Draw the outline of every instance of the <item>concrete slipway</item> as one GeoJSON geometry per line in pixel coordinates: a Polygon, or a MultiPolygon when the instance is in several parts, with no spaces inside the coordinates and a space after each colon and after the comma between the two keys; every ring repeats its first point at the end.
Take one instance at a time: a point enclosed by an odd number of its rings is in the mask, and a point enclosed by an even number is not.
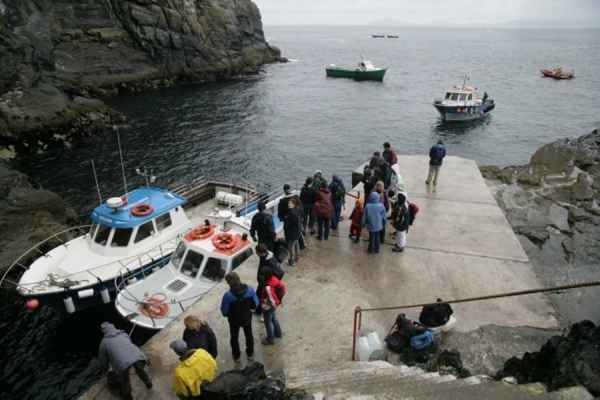
{"type": "MultiPolygon", "coordinates": [[[[264,325],[255,319],[256,359],[264,363],[267,370],[332,367],[350,359],[351,353],[353,310],[355,306],[372,307],[433,302],[438,297],[453,299],[541,287],[525,253],[487,187],[474,161],[456,157],[447,157],[437,187],[428,188],[425,184],[428,159],[422,156],[400,156],[400,166],[408,187],[409,199],[419,205],[421,211],[409,234],[409,248],[402,254],[393,253],[389,245],[384,246],[380,255],[367,255],[365,242],[356,245],[348,239],[349,221],[345,219],[336,234],[327,241],[319,242],[312,237],[297,267],[289,268],[285,277],[288,293],[278,314],[285,337],[274,346],[264,347],[258,342],[264,335],[264,325]]],[[[554,328],[558,326],[551,303],[542,294],[474,303],[459,304],[454,307],[460,331],[470,331],[487,324],[554,328]]],[[[134,397],[149,399],[172,398],[171,375],[178,360],[168,346],[170,341],[182,337],[183,323],[176,321],[152,338],[143,348],[151,362],[155,385],[153,390],[147,391],[137,379],[133,378],[134,397]]],[[[233,368],[226,320],[220,315],[219,304],[227,286],[222,283],[187,312],[207,319],[219,338],[219,368],[223,371],[233,368]]],[[[396,312],[364,314],[362,325],[377,330],[382,339],[393,322],[396,312]]],[[[257,262],[255,258],[237,271],[245,282],[255,286],[257,262]]],[[[81,398],[112,399],[102,380],[81,398]]],[[[352,200],[349,196],[344,215],[349,215],[352,209],[352,200]]],[[[419,310],[406,313],[415,317],[419,310]]]]}

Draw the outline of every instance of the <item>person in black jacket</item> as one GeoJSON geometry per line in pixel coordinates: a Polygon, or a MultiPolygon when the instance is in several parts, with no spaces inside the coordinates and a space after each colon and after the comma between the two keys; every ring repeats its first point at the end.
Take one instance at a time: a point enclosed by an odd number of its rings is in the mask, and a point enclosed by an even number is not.
{"type": "Polygon", "coordinates": [[[424,306],[421,312],[419,317],[419,321],[424,325],[428,327],[439,327],[445,325],[449,321],[453,311],[452,307],[447,303],[443,302],[442,298],[438,298],[436,304],[428,305],[424,306]]]}
{"type": "Polygon", "coordinates": [[[446,155],[446,150],[441,140],[439,140],[436,145],[432,146],[429,153],[430,159],[429,167],[429,171],[426,183],[428,186],[433,181],[433,185],[437,185],[440,170],[444,159],[446,155]]]}
{"type": "Polygon", "coordinates": [[[288,262],[290,266],[293,266],[295,262],[297,262],[299,258],[299,249],[300,247],[299,242],[302,236],[301,227],[301,217],[300,210],[295,206],[300,202],[292,197],[288,202],[288,209],[284,221],[284,227],[285,237],[288,247],[289,258],[288,262]]]}
{"type": "Polygon", "coordinates": [[[248,361],[253,361],[254,353],[254,340],[252,330],[252,312],[258,308],[259,302],[258,298],[254,289],[242,283],[237,273],[231,272],[224,277],[230,288],[222,298],[221,309],[222,315],[228,319],[230,330],[230,342],[232,350],[234,362],[239,365],[241,352],[238,340],[240,329],[243,329],[246,341],[246,353],[248,361]]]}
{"type": "Polygon", "coordinates": [[[194,316],[187,316],[184,320],[185,329],[183,333],[183,339],[189,349],[205,349],[212,357],[216,359],[218,355],[217,339],[213,331],[207,323],[194,316]]]}
{"type": "Polygon", "coordinates": [[[314,223],[315,225],[314,206],[316,199],[316,192],[313,186],[313,180],[310,176],[306,180],[304,185],[301,190],[300,197],[303,207],[303,230],[305,231],[310,227],[310,234],[313,235],[315,234],[314,223]]]}
{"type": "MultiPolygon", "coordinates": [[[[289,205],[291,200],[296,204],[301,204],[300,197],[293,192],[289,184],[285,184],[283,188],[285,196],[281,198],[278,204],[278,219],[284,223],[284,233],[288,231],[285,230],[285,222],[287,218],[289,211],[290,207],[289,205]]],[[[302,234],[300,234],[297,240],[298,242],[299,249],[303,249],[306,247],[305,244],[304,239],[302,234]]],[[[300,222],[302,222],[303,214],[302,208],[297,208],[296,213],[300,219],[300,222]]],[[[286,233],[285,239],[286,243],[290,241],[286,233]]],[[[289,248],[289,242],[288,244],[288,250],[289,248]]]]}
{"type": "MultiPolygon", "coordinates": [[[[264,288],[264,282],[269,279],[271,275],[274,275],[281,279],[284,273],[281,268],[278,261],[272,252],[263,244],[259,243],[254,250],[259,259],[259,265],[257,271],[257,295],[260,297],[264,288]]],[[[257,315],[261,315],[261,310],[259,306],[256,310],[257,315]]]]}
{"type": "Polygon", "coordinates": [[[395,244],[392,251],[397,252],[403,252],[407,242],[407,235],[410,223],[410,211],[407,205],[406,196],[402,193],[398,193],[392,214],[392,226],[396,229],[395,236],[395,244]]]}
{"type": "Polygon", "coordinates": [[[264,202],[260,201],[257,206],[259,212],[252,217],[250,233],[253,240],[263,244],[272,252],[274,249],[276,235],[273,220],[273,216],[266,211],[266,205],[264,202]]]}

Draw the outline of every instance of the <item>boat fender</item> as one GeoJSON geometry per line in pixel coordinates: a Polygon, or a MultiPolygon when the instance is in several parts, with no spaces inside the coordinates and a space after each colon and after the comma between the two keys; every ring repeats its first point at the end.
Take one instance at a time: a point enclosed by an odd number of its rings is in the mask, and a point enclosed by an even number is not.
{"type": "Polygon", "coordinates": [[[138,204],[131,209],[131,214],[137,217],[142,217],[147,216],[153,213],[154,212],[154,208],[149,204],[138,204]]]}
{"type": "Polygon", "coordinates": [[[100,292],[101,297],[104,304],[106,304],[110,303],[111,300],[109,290],[106,288],[102,288],[100,292]]]}
{"type": "Polygon", "coordinates": [[[81,290],[77,292],[78,296],[80,299],[92,297],[94,295],[94,291],[93,288],[89,288],[91,289],[87,289],[81,290]]]}
{"type": "Polygon", "coordinates": [[[39,301],[40,300],[33,298],[35,299],[29,299],[26,303],[25,305],[28,310],[34,310],[38,308],[40,304],[39,301]]]}
{"type": "Polygon", "coordinates": [[[63,299],[64,305],[67,312],[67,313],[72,314],[76,311],[75,305],[72,297],[67,297],[63,299]]]}

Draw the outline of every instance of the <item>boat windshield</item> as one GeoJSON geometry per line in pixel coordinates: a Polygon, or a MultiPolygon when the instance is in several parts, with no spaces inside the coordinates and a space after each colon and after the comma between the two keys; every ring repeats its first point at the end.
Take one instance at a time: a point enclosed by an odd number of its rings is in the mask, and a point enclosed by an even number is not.
{"type": "Polygon", "coordinates": [[[127,247],[133,232],[133,228],[122,228],[124,229],[116,228],[111,243],[111,247],[127,247]]]}
{"type": "Polygon", "coordinates": [[[98,225],[97,223],[93,222],[92,225],[91,225],[88,233],[91,239],[92,238],[93,240],[98,225]]]}
{"type": "Polygon", "coordinates": [[[448,92],[447,91],[445,98],[446,100],[450,100],[452,93],[448,92]]]}
{"type": "Polygon", "coordinates": [[[189,250],[186,255],[184,260],[181,266],[180,272],[185,275],[189,277],[194,278],[197,276],[201,266],[204,259],[203,255],[192,250],[189,250]]]}
{"type": "Polygon", "coordinates": [[[460,101],[462,102],[466,101],[467,95],[465,94],[461,94],[460,97],[460,101]]]}
{"type": "Polygon", "coordinates": [[[459,96],[459,94],[457,93],[452,93],[451,96],[451,100],[453,101],[457,101],[459,96]]]}
{"type": "Polygon", "coordinates": [[[186,249],[185,245],[182,241],[173,253],[171,257],[171,261],[172,265],[176,268],[178,268],[186,249]]]}
{"type": "Polygon", "coordinates": [[[227,269],[227,261],[222,259],[214,258],[210,257],[207,261],[206,265],[202,273],[202,276],[213,281],[221,281],[225,276],[227,269]]]}
{"type": "Polygon", "coordinates": [[[111,231],[111,228],[107,226],[100,224],[99,225],[98,230],[94,240],[95,240],[95,242],[103,246],[106,245],[111,231]]]}

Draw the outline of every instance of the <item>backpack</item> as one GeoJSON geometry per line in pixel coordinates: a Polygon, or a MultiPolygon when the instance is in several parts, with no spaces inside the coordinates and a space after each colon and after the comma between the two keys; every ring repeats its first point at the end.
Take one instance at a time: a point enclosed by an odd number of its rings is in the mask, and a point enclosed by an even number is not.
{"type": "Polygon", "coordinates": [[[414,336],[410,339],[410,343],[411,347],[415,350],[422,350],[427,348],[433,345],[434,341],[433,333],[429,330],[426,330],[424,333],[414,336]]]}
{"type": "Polygon", "coordinates": [[[343,201],[345,197],[345,188],[341,185],[343,184],[336,183],[335,188],[334,197],[336,201],[343,201]]]}
{"type": "Polygon", "coordinates": [[[412,226],[420,209],[419,208],[416,204],[411,202],[408,206],[410,218],[409,226],[410,225],[412,226]]]}
{"type": "Polygon", "coordinates": [[[285,285],[283,281],[280,281],[280,284],[275,287],[274,286],[275,293],[279,299],[280,302],[282,302],[284,296],[286,295],[287,291],[286,285],[285,285]]]}

